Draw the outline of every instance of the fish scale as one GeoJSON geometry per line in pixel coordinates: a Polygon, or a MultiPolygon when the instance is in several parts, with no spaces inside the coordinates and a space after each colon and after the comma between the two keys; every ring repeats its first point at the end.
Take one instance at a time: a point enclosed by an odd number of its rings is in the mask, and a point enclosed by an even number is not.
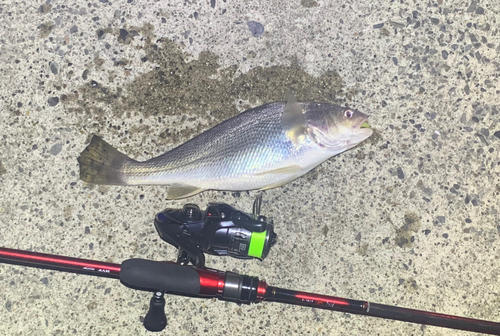
{"type": "Polygon", "coordinates": [[[244,112],[237,117],[220,124],[178,147],[158,157],[144,163],[132,162],[123,171],[127,175],[126,184],[161,184],[162,180],[171,183],[185,183],[191,179],[203,179],[201,186],[207,186],[215,180],[219,181],[225,179],[227,183],[237,188],[245,188],[241,183],[241,174],[249,176],[257,173],[276,168],[279,164],[291,159],[300,159],[309,148],[297,149],[287,137],[281,124],[281,114],[284,108],[285,103],[275,103],[258,107],[244,112]],[[145,175],[144,164],[147,164],[147,175],[145,175]]]}
{"type": "Polygon", "coordinates": [[[330,104],[309,102],[298,103],[292,98],[285,102],[276,102],[263,105],[246,111],[217,125],[179,146],[155,158],[142,162],[132,160],[100,138],[95,136],[79,158],[81,179],[90,183],[124,185],[169,185],[167,198],[174,199],[190,196],[207,189],[238,191],[278,187],[304,174],[330,157],[353,147],[371,135],[373,131],[365,125],[367,116],[358,111],[330,104]]]}

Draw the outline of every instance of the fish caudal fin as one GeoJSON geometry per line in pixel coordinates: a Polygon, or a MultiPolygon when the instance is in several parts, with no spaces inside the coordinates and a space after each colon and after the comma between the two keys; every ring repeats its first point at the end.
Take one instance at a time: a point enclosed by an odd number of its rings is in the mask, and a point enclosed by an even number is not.
{"type": "Polygon", "coordinates": [[[117,150],[98,136],[94,135],[90,143],[81,154],[78,160],[80,168],[80,179],[86,182],[94,184],[115,185],[124,185],[128,184],[123,181],[123,168],[127,162],[136,162],[117,150]]]}

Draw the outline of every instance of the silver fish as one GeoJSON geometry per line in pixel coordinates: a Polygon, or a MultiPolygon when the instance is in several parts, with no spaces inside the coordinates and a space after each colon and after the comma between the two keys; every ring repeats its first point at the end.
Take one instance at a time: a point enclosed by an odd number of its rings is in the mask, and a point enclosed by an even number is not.
{"type": "Polygon", "coordinates": [[[286,102],[274,102],[251,109],[221,123],[162,155],[140,163],[126,156],[97,136],[93,136],[91,142],[78,159],[80,166],[80,177],[83,181],[95,184],[120,185],[168,185],[167,199],[176,199],[188,197],[209,189],[235,191],[276,188],[296,179],[331,157],[352,148],[372,135],[372,130],[367,122],[368,116],[356,110],[326,103],[298,102],[290,96],[286,102]]]}

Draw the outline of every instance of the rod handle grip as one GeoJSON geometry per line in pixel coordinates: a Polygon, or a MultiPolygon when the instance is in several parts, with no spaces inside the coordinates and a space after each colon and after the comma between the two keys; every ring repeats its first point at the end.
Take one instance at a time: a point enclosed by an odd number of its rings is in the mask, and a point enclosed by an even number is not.
{"type": "Polygon", "coordinates": [[[175,263],[154,261],[142,259],[129,259],[121,263],[120,282],[124,285],[133,289],[153,292],[162,291],[184,295],[196,296],[200,294],[200,276],[194,268],[180,265],[175,263]]]}

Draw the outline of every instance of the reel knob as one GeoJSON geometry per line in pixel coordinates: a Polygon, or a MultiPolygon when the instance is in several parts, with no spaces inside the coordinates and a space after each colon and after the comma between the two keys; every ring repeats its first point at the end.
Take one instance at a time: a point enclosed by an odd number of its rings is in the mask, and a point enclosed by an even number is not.
{"type": "Polygon", "coordinates": [[[185,217],[186,220],[190,222],[194,221],[198,221],[201,220],[201,211],[199,207],[195,204],[190,203],[183,206],[183,213],[185,217]]]}
{"type": "Polygon", "coordinates": [[[164,309],[165,305],[164,292],[156,292],[153,297],[150,301],[150,308],[144,319],[143,324],[145,328],[149,331],[156,332],[162,331],[167,326],[167,321],[164,309]]]}

